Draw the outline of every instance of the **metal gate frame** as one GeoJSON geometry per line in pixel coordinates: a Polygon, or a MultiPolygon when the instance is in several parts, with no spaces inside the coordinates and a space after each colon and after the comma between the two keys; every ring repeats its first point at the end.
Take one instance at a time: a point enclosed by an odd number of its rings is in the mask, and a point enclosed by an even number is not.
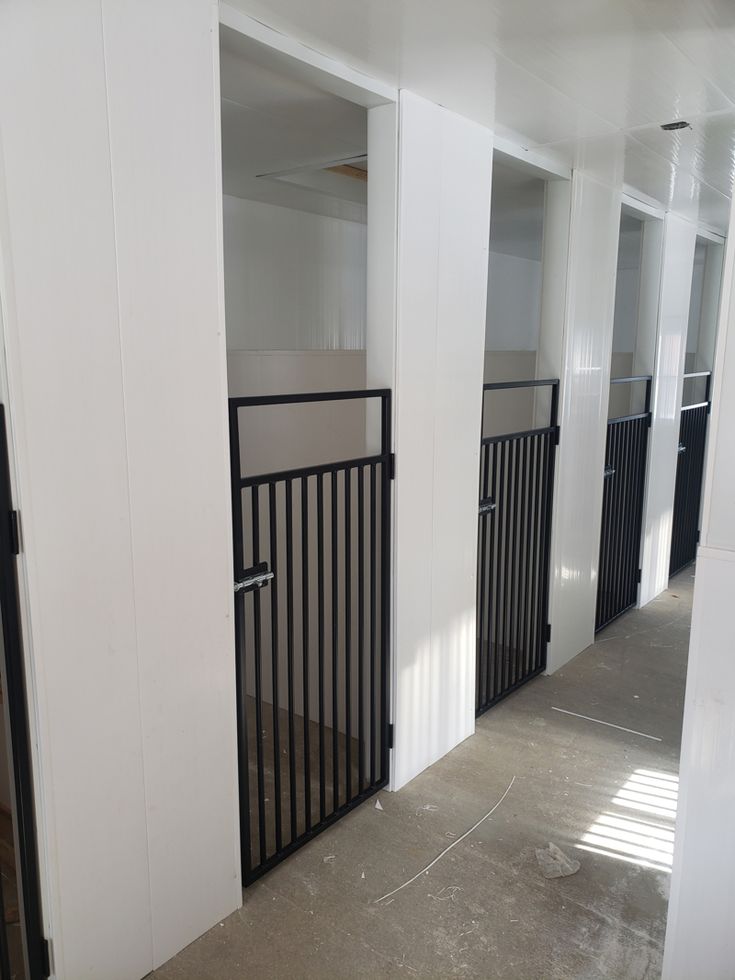
{"type": "Polygon", "coordinates": [[[476,669],[476,717],[483,713],[545,669],[551,627],[548,620],[551,532],[556,450],[559,440],[558,411],[559,379],[485,383],[483,387],[483,424],[485,392],[513,389],[551,387],[549,425],[495,436],[481,436],[478,538],[476,669]]]}
{"type": "Polygon", "coordinates": [[[652,375],[641,375],[610,379],[610,385],[646,383],[644,412],[608,419],[606,431],[606,443],[595,624],[596,634],[633,606],[637,600],[641,571],[639,567],[648,452],[648,434],[651,423],[651,401],[652,375]],[[621,462],[625,468],[621,473],[621,462]]]}
{"type": "MultiPolygon", "coordinates": [[[[241,846],[243,883],[249,885],[387,784],[392,730],[389,714],[391,577],[391,524],[393,472],[391,390],[372,389],[229,398],[230,444],[233,519],[237,706],[241,846]],[[311,477],[317,481],[318,509],[325,503],[324,480],[330,479],[331,522],[331,621],[326,621],[324,604],[325,526],[330,517],[319,509],[318,550],[319,586],[317,594],[319,629],[318,654],[320,672],[325,659],[325,637],[331,627],[330,649],[335,658],[337,627],[343,626],[346,649],[345,745],[350,746],[349,763],[344,751],[346,801],[340,804],[338,724],[332,723],[332,811],[326,807],[324,698],[324,675],[319,673],[319,820],[312,821],[309,725],[310,713],[308,683],[302,685],[304,740],[304,829],[298,833],[295,805],[295,710],[292,672],[295,652],[293,612],[293,485],[298,483],[301,502],[309,500],[309,491],[303,489],[311,477]],[[277,566],[273,519],[276,482],[286,486],[286,575],[281,594],[287,593],[289,799],[291,840],[282,840],[280,775],[274,775],[278,797],[274,818],[276,847],[270,854],[266,847],[265,809],[263,805],[263,747],[262,656],[254,658],[256,739],[258,849],[254,852],[251,823],[250,763],[245,681],[246,596],[253,595],[254,647],[260,643],[260,590],[271,584],[271,615],[279,618],[277,591],[281,569],[277,566]],[[373,455],[254,476],[242,476],[238,412],[250,407],[345,401],[377,399],[380,403],[380,452],[373,455]],[[351,529],[352,472],[363,474],[356,480],[358,513],[364,516],[368,499],[371,510],[358,536],[358,635],[362,637],[357,656],[362,657],[366,628],[371,634],[367,651],[370,677],[370,760],[367,768],[363,748],[363,672],[358,675],[358,707],[359,769],[357,792],[352,792],[350,641],[352,602],[337,610],[338,588],[334,583],[337,558],[337,479],[343,473],[344,526],[351,529]],[[267,486],[271,536],[268,551],[273,567],[260,560],[258,537],[253,540],[253,565],[245,568],[243,489],[267,486]],[[379,687],[376,705],[374,682],[379,667],[379,687]],[[369,567],[370,582],[363,581],[365,562],[369,567]],[[366,588],[371,600],[364,609],[363,598],[366,588]],[[380,500],[379,517],[376,508],[376,491],[380,500]],[[376,626],[376,605],[379,609],[379,630],[376,626]]],[[[307,678],[309,649],[307,565],[301,569],[303,591],[301,611],[303,670],[307,678]]],[[[271,638],[274,732],[279,744],[278,632],[271,638]]],[[[344,567],[351,596],[351,532],[343,533],[344,567]]],[[[251,492],[253,527],[259,527],[258,492],[251,492]]],[[[310,554],[308,542],[301,538],[302,554],[310,554]]],[[[302,510],[302,535],[310,520],[302,510]]],[[[332,664],[333,689],[339,665],[332,664]]],[[[333,719],[338,711],[336,699],[332,705],[333,719]]],[[[280,762],[273,767],[280,774],[280,762]]]]}
{"type": "Polygon", "coordinates": [[[711,406],[711,372],[684,373],[683,380],[706,378],[704,401],[683,406],[681,411],[674,504],[672,520],[672,534],[669,573],[671,577],[695,561],[699,535],[699,527],[708,423],[711,406]]]}

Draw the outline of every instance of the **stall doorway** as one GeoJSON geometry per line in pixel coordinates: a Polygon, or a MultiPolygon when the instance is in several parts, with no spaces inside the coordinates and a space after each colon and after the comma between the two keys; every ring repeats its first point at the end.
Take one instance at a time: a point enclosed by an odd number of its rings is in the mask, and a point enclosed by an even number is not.
{"type": "Polygon", "coordinates": [[[230,399],[235,606],[242,870],[247,885],[388,783],[388,711],[391,489],[392,472],[390,391],[381,390],[230,399]],[[372,453],[357,439],[351,459],[304,462],[267,474],[253,472],[253,454],[247,451],[267,415],[283,422],[290,413],[318,406],[322,412],[358,415],[369,428],[374,404],[380,408],[379,450],[372,453]]]}

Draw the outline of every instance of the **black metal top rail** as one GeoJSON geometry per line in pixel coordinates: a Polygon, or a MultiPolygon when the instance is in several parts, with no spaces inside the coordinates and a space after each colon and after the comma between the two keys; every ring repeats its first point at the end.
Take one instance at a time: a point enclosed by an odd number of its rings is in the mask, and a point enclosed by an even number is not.
{"type": "Polygon", "coordinates": [[[651,420],[651,403],[652,379],[652,375],[639,375],[635,376],[628,376],[610,379],[610,384],[639,383],[646,383],[645,406],[644,411],[640,413],[626,415],[608,419],[607,425],[620,423],[640,419],[648,419],[649,425],[651,420]]]}
{"type": "Polygon", "coordinates": [[[711,393],[712,371],[700,371],[698,372],[692,372],[684,373],[683,377],[683,381],[701,378],[706,378],[705,392],[705,396],[703,401],[686,405],[682,405],[682,411],[686,411],[706,407],[709,413],[711,402],[711,393]]]}
{"type": "Polygon", "coordinates": [[[232,421],[241,408],[372,399],[379,399],[381,407],[381,449],[379,454],[329,463],[280,471],[276,473],[252,475],[243,478],[240,468],[239,446],[231,445],[231,461],[234,479],[244,488],[275,480],[297,478],[309,474],[331,472],[351,467],[389,460],[392,454],[391,441],[391,390],[386,388],[355,390],[339,390],[323,392],[308,392],[230,397],[228,401],[232,432],[232,421]]]}
{"type": "Polygon", "coordinates": [[[551,387],[551,399],[549,425],[521,431],[492,436],[484,436],[480,439],[482,445],[550,432],[554,434],[556,443],[559,441],[558,410],[559,379],[531,379],[516,381],[492,382],[483,384],[483,420],[484,418],[484,393],[488,391],[495,391],[525,388],[551,387]]]}

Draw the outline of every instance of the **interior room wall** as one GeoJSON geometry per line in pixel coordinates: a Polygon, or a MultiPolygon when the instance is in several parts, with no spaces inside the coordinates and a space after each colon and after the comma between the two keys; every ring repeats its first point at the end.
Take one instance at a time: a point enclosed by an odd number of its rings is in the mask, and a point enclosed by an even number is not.
{"type": "MultiPolygon", "coordinates": [[[[634,356],[637,339],[641,270],[643,223],[630,215],[624,214],[620,226],[617,264],[611,366],[610,378],[632,376],[634,356]]],[[[630,385],[611,385],[608,408],[608,418],[614,418],[629,414],[637,394],[630,385]]]]}
{"type": "Polygon", "coordinates": [[[364,223],[224,195],[224,218],[225,294],[228,350],[247,351],[266,351],[363,350],[365,345],[367,231],[364,223]]]}
{"type": "MultiPolygon", "coordinates": [[[[541,317],[543,213],[544,207],[544,182],[502,164],[495,169],[489,242],[484,374],[485,382],[535,379],[541,317]]],[[[525,430],[533,424],[534,394],[532,390],[515,389],[486,395],[483,430],[486,435],[525,430]]]]}

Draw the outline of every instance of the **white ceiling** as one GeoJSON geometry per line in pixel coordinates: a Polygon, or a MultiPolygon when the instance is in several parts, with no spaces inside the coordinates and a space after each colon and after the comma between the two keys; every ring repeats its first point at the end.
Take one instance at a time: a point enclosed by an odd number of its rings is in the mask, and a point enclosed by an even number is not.
{"type": "Polygon", "coordinates": [[[453,0],[295,0],[230,0],[231,4],[272,27],[379,80],[410,89],[495,129],[499,134],[528,147],[540,147],[567,165],[605,167],[643,194],[713,228],[726,229],[735,154],[735,0],[453,0]],[[660,131],[659,124],[683,117],[693,128],[671,134],[660,131]]]}

